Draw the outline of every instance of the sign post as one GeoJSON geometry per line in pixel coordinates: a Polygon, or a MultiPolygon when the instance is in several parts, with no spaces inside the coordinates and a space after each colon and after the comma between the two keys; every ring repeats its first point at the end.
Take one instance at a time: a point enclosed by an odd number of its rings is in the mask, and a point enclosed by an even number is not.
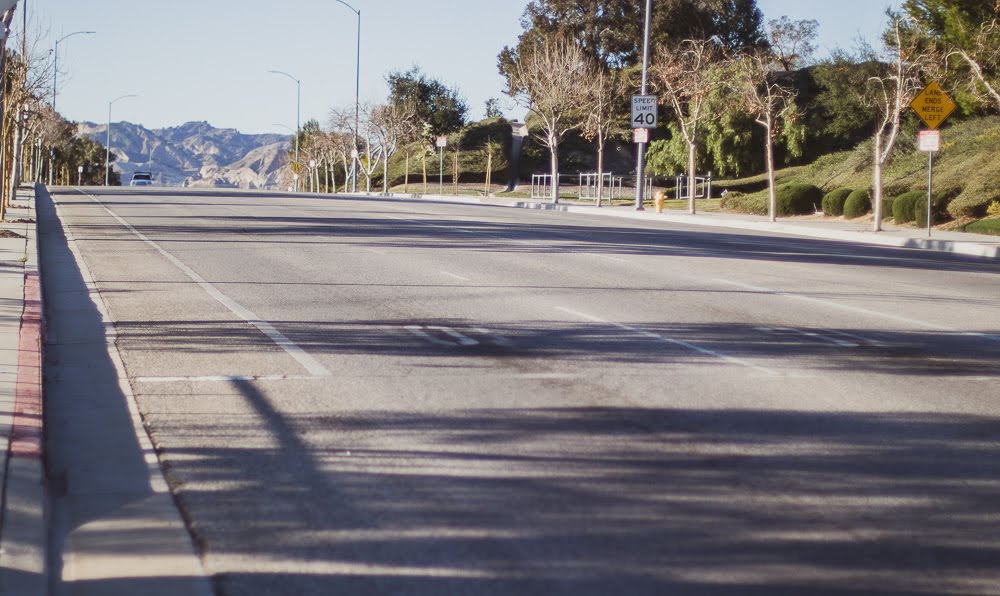
{"type": "MultiPolygon", "coordinates": [[[[649,101],[648,90],[648,75],[650,56],[653,0],[646,0],[645,4],[641,83],[640,94],[632,98],[632,116],[633,128],[641,128],[635,126],[635,119],[638,115],[636,111],[637,107],[645,105],[649,101]]],[[[637,156],[635,204],[635,211],[644,211],[645,171],[645,163],[646,157],[645,153],[646,143],[637,143],[637,156]]],[[[656,118],[656,98],[652,97],[652,111],[654,125],[656,118]]]]}
{"type": "Polygon", "coordinates": [[[436,138],[436,145],[439,149],[439,195],[443,195],[443,153],[444,149],[447,145],[447,137],[443,135],[436,138]]]}
{"type": "Polygon", "coordinates": [[[932,209],[933,197],[932,193],[933,171],[933,161],[934,153],[940,150],[940,133],[938,129],[957,107],[955,103],[936,81],[931,81],[910,104],[920,118],[927,126],[929,130],[923,130],[919,132],[918,143],[919,150],[928,153],[928,175],[927,218],[927,230],[928,238],[932,237],[933,214],[932,209]]]}
{"type": "Polygon", "coordinates": [[[928,239],[932,234],[932,193],[933,171],[933,159],[934,153],[940,150],[940,131],[936,130],[923,130],[919,132],[918,141],[918,147],[920,151],[928,152],[928,191],[926,215],[927,217],[927,227],[928,239]]]}

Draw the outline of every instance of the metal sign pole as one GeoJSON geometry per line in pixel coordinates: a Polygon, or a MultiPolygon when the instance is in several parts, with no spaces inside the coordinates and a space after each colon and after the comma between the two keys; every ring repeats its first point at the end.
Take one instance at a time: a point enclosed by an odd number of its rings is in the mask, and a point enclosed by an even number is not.
{"type": "MultiPolygon", "coordinates": [[[[644,97],[648,91],[648,73],[651,27],[652,0],[646,0],[646,8],[644,28],[643,60],[641,90],[641,93],[644,97]]],[[[644,211],[643,203],[644,199],[645,155],[646,143],[638,142],[637,160],[636,183],[635,211],[644,211]]]]}
{"type": "Polygon", "coordinates": [[[933,179],[932,175],[933,169],[933,161],[934,151],[928,151],[928,187],[927,210],[927,230],[928,238],[931,238],[932,234],[932,183],[933,179]]]}

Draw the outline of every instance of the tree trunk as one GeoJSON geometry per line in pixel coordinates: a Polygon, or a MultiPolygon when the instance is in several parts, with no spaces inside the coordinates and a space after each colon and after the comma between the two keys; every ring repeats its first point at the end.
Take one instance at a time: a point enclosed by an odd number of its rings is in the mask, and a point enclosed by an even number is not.
{"type": "Polygon", "coordinates": [[[389,161],[388,151],[383,154],[383,194],[388,194],[388,181],[389,183],[388,174],[388,159],[389,161]]]}
{"type": "Polygon", "coordinates": [[[882,231],[881,223],[882,209],[882,197],[883,193],[882,184],[883,171],[882,142],[882,135],[880,131],[875,137],[874,148],[874,165],[872,202],[874,218],[873,227],[873,231],[877,232],[882,231]]]}
{"type": "Polygon", "coordinates": [[[554,205],[559,203],[559,159],[558,144],[550,138],[549,143],[550,155],[551,177],[552,182],[551,189],[551,201],[554,205]]]}
{"type": "Polygon", "coordinates": [[[596,207],[602,207],[603,189],[603,178],[604,156],[605,139],[604,135],[598,133],[597,136],[598,149],[597,154],[597,170],[596,207]]]}
{"type": "Polygon", "coordinates": [[[427,195],[427,177],[426,156],[427,156],[426,151],[422,154],[422,173],[423,191],[423,195],[427,195]]]}
{"type": "Polygon", "coordinates": [[[688,181],[689,203],[689,214],[696,214],[696,207],[695,202],[697,182],[696,179],[696,164],[697,144],[694,142],[689,142],[689,157],[688,161],[689,173],[688,181]]]}
{"type": "Polygon", "coordinates": [[[773,223],[776,222],[777,212],[777,203],[775,183],[775,175],[774,152],[771,124],[764,126],[766,135],[765,144],[766,162],[768,174],[769,208],[769,221],[773,223]]]}
{"type": "Polygon", "coordinates": [[[21,143],[22,128],[20,122],[22,116],[19,110],[16,115],[16,123],[14,129],[14,134],[12,152],[12,161],[9,184],[4,202],[5,206],[10,204],[16,195],[16,191],[20,183],[21,159],[22,150],[21,143]]]}
{"type": "Polygon", "coordinates": [[[460,153],[457,148],[454,155],[453,166],[453,182],[454,194],[458,196],[459,182],[459,159],[460,153]]]}
{"type": "Polygon", "coordinates": [[[408,186],[409,168],[410,156],[408,151],[406,152],[405,161],[404,186],[404,194],[408,194],[408,186]]]}
{"type": "Polygon", "coordinates": [[[488,150],[487,163],[485,176],[484,193],[484,197],[489,197],[490,193],[491,180],[492,164],[492,150],[488,150]]]}

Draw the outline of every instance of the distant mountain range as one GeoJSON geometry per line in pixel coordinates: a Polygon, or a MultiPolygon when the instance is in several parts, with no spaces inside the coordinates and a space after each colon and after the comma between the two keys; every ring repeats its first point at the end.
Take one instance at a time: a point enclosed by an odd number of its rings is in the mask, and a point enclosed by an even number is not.
{"type": "MultiPolygon", "coordinates": [[[[226,187],[250,189],[277,188],[279,172],[286,159],[291,142],[288,135],[272,134],[243,134],[233,129],[218,129],[205,122],[191,122],[175,127],[151,130],[136,124],[122,122],[113,124],[111,130],[111,149],[118,157],[114,167],[122,174],[123,184],[127,184],[136,170],[151,170],[155,184],[162,186],[226,187]]],[[[79,125],[79,133],[104,145],[107,140],[107,125],[86,122],[79,125]]]]}

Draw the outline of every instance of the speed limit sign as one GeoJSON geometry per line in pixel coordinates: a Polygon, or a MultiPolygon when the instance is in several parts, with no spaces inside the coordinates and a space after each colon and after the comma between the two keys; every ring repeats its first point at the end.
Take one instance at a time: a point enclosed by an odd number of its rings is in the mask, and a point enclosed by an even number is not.
{"type": "Polygon", "coordinates": [[[631,112],[631,128],[635,129],[642,128],[653,129],[657,128],[658,122],[658,100],[657,96],[651,95],[632,95],[631,112]]]}

